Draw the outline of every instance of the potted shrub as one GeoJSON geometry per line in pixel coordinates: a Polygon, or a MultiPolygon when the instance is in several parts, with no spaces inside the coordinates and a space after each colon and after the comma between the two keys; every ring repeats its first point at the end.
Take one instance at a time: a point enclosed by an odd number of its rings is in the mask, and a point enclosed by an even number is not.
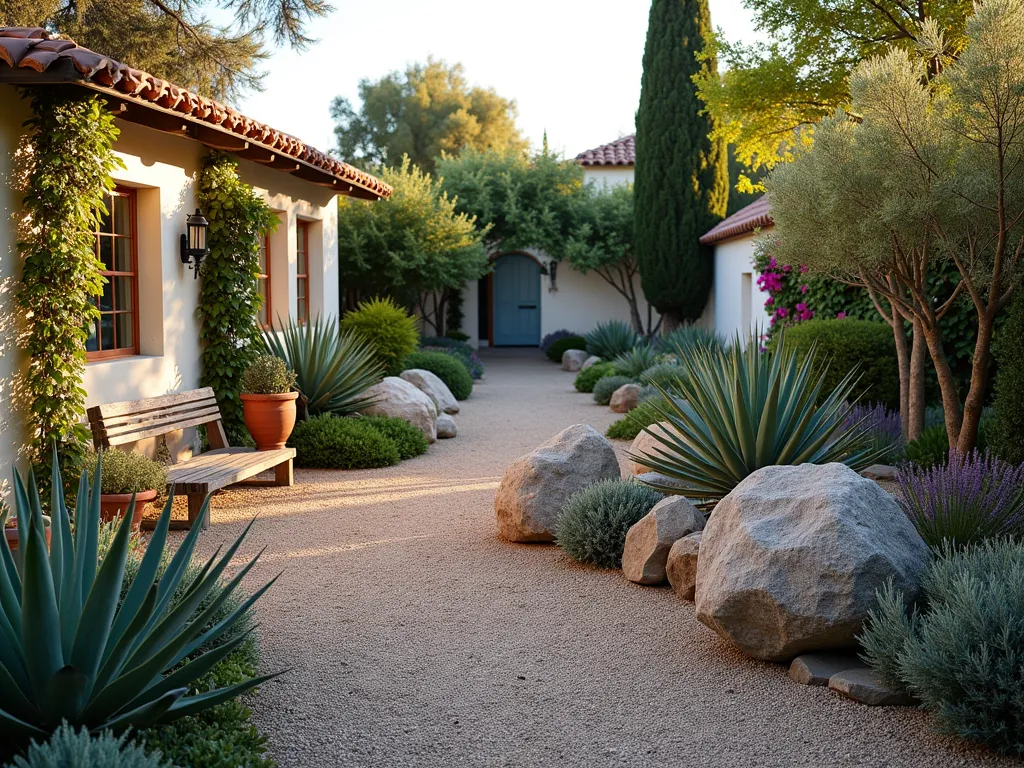
{"type": "MultiPolygon", "coordinates": [[[[120,518],[127,509],[134,493],[136,501],[132,522],[133,529],[139,530],[147,505],[167,488],[167,474],[164,466],[141,453],[116,450],[110,450],[103,453],[100,504],[102,521],[107,522],[120,518]]],[[[94,477],[97,461],[91,461],[88,468],[90,478],[94,477]]]]}
{"type": "Polygon", "coordinates": [[[296,421],[296,401],[299,393],[291,390],[297,375],[288,368],[280,358],[272,355],[261,355],[252,362],[243,374],[241,394],[245,424],[256,444],[257,450],[283,449],[296,421]]]}

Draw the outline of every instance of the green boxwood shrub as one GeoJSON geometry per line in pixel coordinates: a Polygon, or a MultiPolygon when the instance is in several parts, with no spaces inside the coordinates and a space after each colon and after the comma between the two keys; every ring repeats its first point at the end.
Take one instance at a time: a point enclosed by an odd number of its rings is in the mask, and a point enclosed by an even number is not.
{"type": "Polygon", "coordinates": [[[821,391],[826,394],[831,392],[848,372],[857,366],[861,377],[851,394],[853,398],[869,403],[881,403],[894,410],[899,410],[899,373],[892,330],[886,323],[846,318],[841,320],[831,319],[812,320],[801,322],[785,330],[786,343],[797,351],[802,359],[815,343],[819,360],[829,363],[821,391]]]}
{"type": "Polygon", "coordinates": [[[904,455],[905,459],[923,468],[947,464],[949,448],[946,430],[944,424],[937,424],[924,429],[916,440],[911,441],[906,445],[904,455]]]}
{"type": "Polygon", "coordinates": [[[363,418],[346,418],[325,414],[299,422],[288,441],[288,445],[296,449],[295,466],[309,468],[342,469],[358,469],[391,466],[397,464],[401,457],[398,448],[393,441],[363,418]]]}
{"type": "Polygon", "coordinates": [[[394,443],[402,460],[409,459],[424,454],[428,449],[428,441],[421,430],[402,418],[375,415],[359,417],[394,443]]]}
{"type": "Polygon", "coordinates": [[[48,741],[38,743],[33,740],[24,756],[17,756],[9,768],[171,768],[171,764],[156,750],[148,754],[142,746],[127,741],[127,733],[118,737],[106,730],[92,736],[86,728],[76,730],[66,724],[56,730],[48,741]]]}
{"type": "Polygon", "coordinates": [[[403,360],[418,347],[419,339],[417,320],[396,304],[389,298],[376,298],[372,300],[361,302],[356,309],[345,314],[341,322],[341,331],[351,331],[360,335],[373,349],[376,357],[384,366],[388,375],[394,376],[401,373],[403,360]]]}
{"type": "Polygon", "coordinates": [[[624,385],[632,382],[633,380],[626,376],[616,375],[602,377],[594,386],[593,395],[594,400],[600,405],[608,405],[612,396],[617,389],[624,385]]]}
{"type": "Polygon", "coordinates": [[[1024,755],[1024,677],[1021,673],[1021,650],[1024,646],[1024,545],[1005,539],[978,544],[961,551],[946,545],[928,567],[923,580],[923,600],[911,611],[902,592],[889,587],[880,591],[877,607],[870,615],[861,639],[865,657],[876,671],[891,684],[913,693],[934,716],[939,732],[986,745],[996,751],[1018,757],[1024,755]]]}
{"type": "Polygon", "coordinates": [[[994,384],[994,420],[991,430],[991,449],[1003,460],[1013,464],[1024,464],[1024,342],[1024,287],[1015,294],[1005,323],[998,331],[993,349],[997,368],[994,384]]]}
{"type": "Polygon", "coordinates": [[[560,339],[552,343],[548,348],[545,353],[550,360],[560,364],[565,351],[570,350],[587,350],[587,345],[586,338],[575,336],[560,339]]]}
{"type": "Polygon", "coordinates": [[[648,403],[641,402],[638,406],[610,425],[606,432],[606,436],[612,439],[632,440],[636,438],[644,428],[658,422],[660,418],[656,409],[648,403]]]}
{"type": "Polygon", "coordinates": [[[626,535],[630,527],[646,515],[661,498],[661,494],[633,480],[608,479],[594,484],[572,495],[560,515],[556,527],[556,541],[570,557],[580,562],[593,564],[603,568],[620,568],[626,535]]]}
{"type": "Polygon", "coordinates": [[[581,370],[577,375],[574,384],[577,391],[583,393],[592,393],[595,385],[602,377],[615,375],[615,367],[614,363],[608,362],[600,362],[592,365],[585,370],[581,370]]]}
{"type": "Polygon", "coordinates": [[[428,370],[438,376],[448,387],[457,400],[464,400],[471,396],[473,385],[473,379],[465,365],[459,360],[443,352],[422,351],[413,353],[406,358],[403,370],[414,369],[428,370]]]}

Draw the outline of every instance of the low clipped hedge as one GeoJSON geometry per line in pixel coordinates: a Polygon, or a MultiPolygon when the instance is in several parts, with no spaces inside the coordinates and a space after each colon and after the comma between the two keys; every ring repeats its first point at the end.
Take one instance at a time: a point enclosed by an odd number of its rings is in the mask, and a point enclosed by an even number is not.
{"type": "Polygon", "coordinates": [[[467,367],[458,359],[442,352],[426,351],[420,351],[407,356],[404,369],[421,369],[430,371],[439,377],[446,385],[457,400],[464,400],[470,397],[473,387],[473,379],[467,367]]]}
{"type": "Polygon", "coordinates": [[[299,467],[329,469],[359,469],[383,467],[395,465],[401,460],[401,455],[394,441],[381,432],[366,418],[352,418],[338,417],[331,414],[325,414],[301,421],[293,431],[287,445],[296,449],[295,465],[299,467]]]}
{"type": "Polygon", "coordinates": [[[547,357],[552,361],[560,364],[565,351],[572,350],[587,350],[587,344],[586,339],[580,336],[574,336],[556,340],[547,348],[546,353],[547,357]]]}
{"type": "Polygon", "coordinates": [[[364,416],[360,418],[393,442],[397,448],[400,459],[405,460],[424,454],[428,449],[428,441],[421,430],[402,418],[379,415],[373,416],[364,416]]]}
{"type": "Polygon", "coordinates": [[[592,365],[588,368],[579,372],[576,377],[574,384],[577,391],[583,393],[592,393],[595,385],[601,378],[615,374],[615,364],[611,362],[600,362],[592,365]]]}
{"type": "Polygon", "coordinates": [[[633,440],[642,432],[644,427],[648,427],[661,420],[660,415],[650,403],[642,402],[635,408],[609,426],[606,432],[606,436],[612,439],[633,440]]]}
{"type": "Polygon", "coordinates": [[[608,479],[594,484],[572,495],[560,515],[556,525],[556,541],[570,557],[580,562],[593,564],[603,568],[620,568],[626,535],[630,527],[646,515],[663,495],[633,480],[608,479]]]}
{"type": "Polygon", "coordinates": [[[882,403],[892,410],[899,410],[899,372],[892,330],[886,323],[846,318],[811,320],[801,322],[785,330],[786,344],[795,348],[802,359],[816,343],[816,357],[828,365],[821,391],[824,395],[833,391],[842,379],[857,365],[860,379],[851,393],[852,398],[868,403],[882,403]]]}
{"type": "Polygon", "coordinates": [[[617,389],[626,384],[633,383],[632,379],[626,376],[616,375],[601,377],[593,388],[593,399],[600,405],[609,405],[612,396],[617,389]]]}

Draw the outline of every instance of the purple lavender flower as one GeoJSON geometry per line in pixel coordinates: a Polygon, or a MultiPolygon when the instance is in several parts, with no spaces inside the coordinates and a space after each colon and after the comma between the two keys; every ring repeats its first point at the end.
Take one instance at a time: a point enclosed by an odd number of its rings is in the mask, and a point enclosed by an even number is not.
{"type": "Polygon", "coordinates": [[[898,412],[891,411],[881,404],[871,406],[859,404],[853,407],[845,422],[845,428],[855,427],[864,434],[872,450],[880,452],[879,462],[893,462],[901,456],[903,448],[901,420],[898,412]]]}
{"type": "Polygon", "coordinates": [[[553,343],[561,339],[574,337],[582,335],[566,329],[560,329],[546,335],[541,341],[540,350],[546,352],[553,343]]]}
{"type": "Polygon", "coordinates": [[[898,491],[897,500],[928,545],[936,546],[947,539],[953,546],[962,547],[987,539],[1020,534],[1024,529],[1024,465],[1015,467],[990,455],[983,455],[977,451],[964,455],[954,448],[950,451],[948,464],[925,469],[908,464],[897,472],[898,491]]]}

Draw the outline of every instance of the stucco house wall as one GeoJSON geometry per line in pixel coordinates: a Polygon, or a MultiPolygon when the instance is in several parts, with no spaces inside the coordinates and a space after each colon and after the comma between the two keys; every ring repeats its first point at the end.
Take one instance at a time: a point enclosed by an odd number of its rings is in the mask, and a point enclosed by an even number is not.
{"type": "Polygon", "coordinates": [[[715,271],[713,294],[713,306],[714,328],[724,337],[731,339],[738,334],[743,340],[758,329],[763,332],[767,330],[770,318],[764,307],[765,296],[757,286],[758,275],[752,264],[757,234],[749,233],[716,244],[714,257],[715,271]]]}
{"type": "Polygon", "coordinates": [[[632,164],[627,166],[585,166],[583,170],[583,183],[588,184],[596,184],[611,187],[633,184],[635,176],[635,168],[632,164]]]}

